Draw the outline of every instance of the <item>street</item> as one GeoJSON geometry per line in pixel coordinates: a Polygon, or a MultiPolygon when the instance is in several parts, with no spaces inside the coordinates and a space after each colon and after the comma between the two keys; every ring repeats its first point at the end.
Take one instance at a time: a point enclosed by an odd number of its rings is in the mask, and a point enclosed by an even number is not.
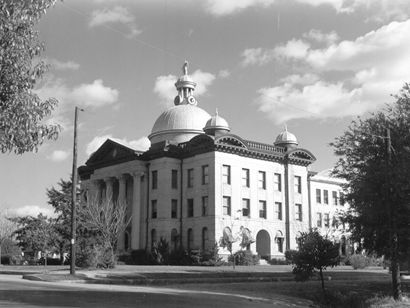
{"type": "Polygon", "coordinates": [[[13,275],[0,275],[0,307],[19,307],[23,308],[46,307],[156,307],[252,307],[298,307],[298,305],[292,304],[286,301],[276,300],[245,296],[238,294],[227,294],[216,292],[199,291],[158,287],[126,286],[94,284],[84,284],[63,282],[55,283],[22,280],[21,276],[13,275]]]}

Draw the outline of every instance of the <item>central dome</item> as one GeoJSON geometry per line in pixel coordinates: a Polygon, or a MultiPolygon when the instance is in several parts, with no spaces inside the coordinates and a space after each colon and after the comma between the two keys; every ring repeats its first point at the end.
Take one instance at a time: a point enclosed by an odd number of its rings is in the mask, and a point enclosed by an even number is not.
{"type": "Polygon", "coordinates": [[[211,117],[206,111],[194,105],[184,104],[180,105],[176,105],[165,111],[158,117],[152,129],[151,133],[148,137],[152,144],[155,143],[167,140],[179,143],[188,141],[198,134],[202,134],[204,133],[203,129],[208,121],[211,117]]]}

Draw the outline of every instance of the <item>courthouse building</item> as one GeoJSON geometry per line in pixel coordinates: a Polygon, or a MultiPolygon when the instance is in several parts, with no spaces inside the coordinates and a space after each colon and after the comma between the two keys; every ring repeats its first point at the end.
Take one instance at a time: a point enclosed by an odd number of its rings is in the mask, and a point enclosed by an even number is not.
{"type": "MultiPolygon", "coordinates": [[[[212,116],[199,107],[194,95],[196,84],[189,76],[185,62],[182,75],[175,83],[177,94],[174,100],[174,106],[163,112],[156,120],[149,136],[151,147],[145,152],[135,150],[109,139],[79,168],[82,188],[87,195],[88,202],[105,198],[127,203],[128,214],[132,215],[131,222],[119,241],[119,248],[124,251],[139,249],[150,249],[161,237],[167,240],[171,248],[198,249],[205,250],[212,247],[225,234],[237,234],[242,231],[256,240],[246,248],[263,257],[283,257],[284,250],[297,248],[296,236],[312,227],[319,227],[324,233],[334,227],[333,216],[345,206],[339,205],[340,182],[322,174],[314,175],[308,168],[316,159],[309,150],[298,147],[297,138],[286,129],[278,134],[274,142],[262,143],[245,139],[231,131],[228,122],[217,113],[212,116]]],[[[228,252],[220,249],[221,255],[228,252]]]]}

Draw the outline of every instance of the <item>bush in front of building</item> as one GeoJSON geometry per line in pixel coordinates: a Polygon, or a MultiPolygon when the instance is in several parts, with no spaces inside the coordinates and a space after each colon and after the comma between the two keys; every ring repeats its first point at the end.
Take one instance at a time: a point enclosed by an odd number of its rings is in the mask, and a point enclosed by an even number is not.
{"type": "Polygon", "coordinates": [[[292,263],[289,260],[285,259],[276,258],[272,258],[266,262],[268,262],[268,264],[273,265],[288,265],[292,263]]]}
{"type": "Polygon", "coordinates": [[[252,254],[252,252],[248,250],[240,250],[229,256],[228,259],[229,263],[233,263],[234,259],[236,265],[242,265],[247,266],[254,265],[258,265],[261,258],[257,255],[252,254]]]}
{"type": "Polygon", "coordinates": [[[353,269],[362,269],[366,268],[369,264],[370,262],[369,258],[365,255],[359,254],[354,254],[350,256],[349,257],[349,262],[353,269]]]}

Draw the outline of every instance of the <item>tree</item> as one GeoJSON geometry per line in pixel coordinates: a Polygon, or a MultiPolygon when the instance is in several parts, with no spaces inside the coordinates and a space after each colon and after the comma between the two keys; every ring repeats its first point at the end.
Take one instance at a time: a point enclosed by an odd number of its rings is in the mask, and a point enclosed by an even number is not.
{"type": "Polygon", "coordinates": [[[32,91],[37,83],[48,69],[47,63],[38,59],[45,46],[39,41],[38,32],[33,29],[49,7],[55,4],[56,0],[17,1],[13,0],[2,0],[0,6],[0,131],[0,149],[2,153],[13,151],[18,154],[35,150],[43,143],[44,139],[56,139],[60,130],[60,126],[44,123],[44,119],[51,114],[58,103],[53,97],[43,101],[32,91]]]}
{"type": "Polygon", "coordinates": [[[106,257],[105,259],[107,263],[101,266],[114,267],[117,253],[117,244],[120,234],[124,232],[131,220],[131,217],[127,217],[127,204],[124,202],[115,202],[110,199],[105,199],[101,201],[95,200],[89,200],[88,202],[81,205],[78,212],[82,220],[80,223],[87,229],[98,234],[100,240],[96,243],[101,245],[105,252],[106,257]]]}
{"type": "Polygon", "coordinates": [[[16,228],[16,224],[9,220],[5,215],[1,214],[0,217],[0,264],[1,266],[1,261],[2,249],[6,242],[6,241],[11,240],[13,233],[14,232],[16,228]]]}
{"type": "Polygon", "coordinates": [[[365,250],[370,253],[374,252],[379,256],[383,255],[391,260],[392,280],[393,295],[395,299],[401,298],[401,290],[398,260],[410,256],[410,227],[409,223],[410,219],[410,161],[410,85],[406,83],[399,94],[394,96],[396,100],[392,105],[388,106],[364,119],[359,118],[351,123],[347,130],[331,144],[334,148],[335,154],[339,157],[333,173],[337,176],[346,180],[344,187],[344,198],[350,205],[350,210],[346,213],[344,220],[349,226],[353,240],[360,242],[365,250]]]}
{"type": "Polygon", "coordinates": [[[40,213],[37,217],[29,216],[11,218],[11,220],[16,223],[18,227],[13,233],[18,241],[21,248],[26,252],[33,252],[34,256],[38,252],[42,252],[46,260],[47,252],[53,252],[57,250],[56,244],[58,241],[58,235],[55,231],[55,220],[44,215],[40,213]]]}
{"type": "Polygon", "coordinates": [[[304,281],[309,279],[318,270],[323,292],[325,291],[323,272],[328,267],[332,267],[337,266],[339,259],[339,246],[320,234],[318,230],[314,229],[309,232],[304,232],[297,238],[299,245],[299,250],[286,253],[293,265],[293,271],[296,280],[304,281]]]}

